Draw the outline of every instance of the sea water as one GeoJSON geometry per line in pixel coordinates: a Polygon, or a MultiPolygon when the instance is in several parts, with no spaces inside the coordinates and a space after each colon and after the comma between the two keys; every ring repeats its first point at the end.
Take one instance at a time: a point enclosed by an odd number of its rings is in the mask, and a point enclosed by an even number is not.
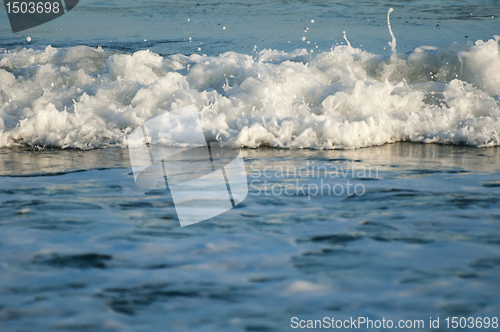
{"type": "Polygon", "coordinates": [[[373,319],[424,319],[429,330],[428,317],[478,317],[495,317],[499,311],[498,289],[500,262],[499,206],[500,118],[500,5],[495,1],[390,2],[372,1],[268,1],[230,2],[88,1],[58,19],[22,33],[12,34],[3,8],[0,29],[0,331],[60,330],[119,331],[290,331],[292,317],[307,319],[366,317],[373,319]],[[158,114],[195,104],[207,139],[225,146],[242,148],[248,174],[249,196],[237,208],[210,220],[181,229],[169,191],[141,189],[135,185],[127,149],[127,134],[158,114]]]}

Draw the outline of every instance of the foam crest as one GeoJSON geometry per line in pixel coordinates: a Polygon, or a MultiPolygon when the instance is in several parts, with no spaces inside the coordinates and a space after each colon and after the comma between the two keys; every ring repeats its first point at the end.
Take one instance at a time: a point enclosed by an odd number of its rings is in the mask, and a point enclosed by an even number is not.
{"type": "Polygon", "coordinates": [[[263,50],[255,56],[230,52],[215,57],[175,55],[166,57],[147,51],[125,54],[86,47],[4,50],[0,55],[0,146],[23,145],[86,149],[126,145],[126,137],[134,129],[155,116],[192,104],[196,105],[207,139],[232,146],[256,148],[263,145],[282,148],[356,148],[401,141],[468,145],[482,147],[499,145],[500,113],[500,63],[499,36],[489,40],[466,44],[454,44],[441,48],[422,46],[406,54],[395,53],[395,37],[392,44],[394,52],[391,56],[379,56],[351,46],[337,46],[328,51],[311,54],[303,49],[288,53],[274,50],[263,50]]]}

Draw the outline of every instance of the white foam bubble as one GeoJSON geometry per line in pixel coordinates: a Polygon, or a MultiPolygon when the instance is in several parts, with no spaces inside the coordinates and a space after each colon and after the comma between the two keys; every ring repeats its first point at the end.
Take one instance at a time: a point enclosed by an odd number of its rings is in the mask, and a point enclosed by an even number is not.
{"type": "Polygon", "coordinates": [[[254,148],[263,145],[288,148],[356,148],[398,141],[431,142],[477,146],[498,146],[500,141],[500,54],[498,38],[464,45],[455,44],[441,48],[422,46],[407,54],[394,54],[390,57],[372,54],[351,46],[337,46],[330,51],[311,54],[304,49],[291,52],[264,50],[253,56],[231,52],[212,57],[194,54],[190,56],[178,55],[164,57],[149,51],[124,54],[82,46],[60,49],[49,47],[42,50],[28,49],[11,50],[0,54],[0,147],[21,144],[87,149],[126,144],[126,136],[139,125],[160,114],[195,103],[207,136],[233,146],[254,148]]]}

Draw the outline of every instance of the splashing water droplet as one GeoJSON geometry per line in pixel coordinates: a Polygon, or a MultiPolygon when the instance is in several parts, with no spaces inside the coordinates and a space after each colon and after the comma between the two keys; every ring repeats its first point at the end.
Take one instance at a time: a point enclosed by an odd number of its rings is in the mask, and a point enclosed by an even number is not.
{"type": "Polygon", "coordinates": [[[352,47],[350,42],[349,41],[346,36],[346,32],[344,30],[343,33],[343,37],[344,39],[347,43],[348,47],[352,47]]]}
{"type": "Polygon", "coordinates": [[[387,23],[390,34],[392,38],[392,41],[388,43],[392,50],[392,54],[396,54],[397,53],[396,48],[396,39],[392,31],[390,21],[390,15],[393,11],[393,7],[388,10],[387,17],[387,23]]]}

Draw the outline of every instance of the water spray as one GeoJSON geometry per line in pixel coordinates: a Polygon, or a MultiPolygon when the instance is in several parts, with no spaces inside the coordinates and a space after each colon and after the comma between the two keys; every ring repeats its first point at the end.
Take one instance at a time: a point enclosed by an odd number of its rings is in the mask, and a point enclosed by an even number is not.
{"type": "Polygon", "coordinates": [[[348,47],[352,47],[350,42],[349,41],[346,36],[346,31],[343,31],[343,37],[344,39],[347,43],[348,47]]]}
{"type": "Polygon", "coordinates": [[[388,43],[392,50],[392,54],[396,54],[397,53],[396,48],[396,39],[391,28],[390,19],[390,15],[393,11],[393,7],[388,10],[387,17],[387,23],[389,31],[390,34],[392,38],[392,42],[388,42],[388,43]]]}

